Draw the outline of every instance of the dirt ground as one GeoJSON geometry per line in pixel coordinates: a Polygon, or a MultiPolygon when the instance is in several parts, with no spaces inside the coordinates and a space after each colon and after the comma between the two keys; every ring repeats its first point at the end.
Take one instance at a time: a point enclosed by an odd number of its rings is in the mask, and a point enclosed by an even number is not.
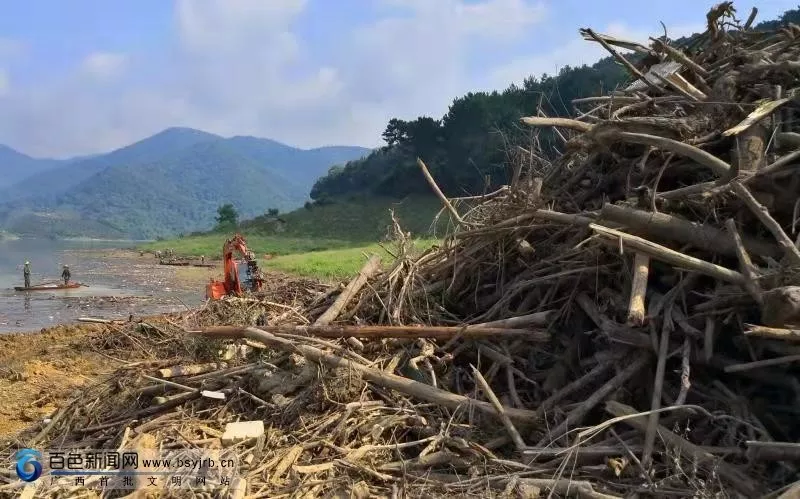
{"type": "Polygon", "coordinates": [[[75,389],[85,385],[107,370],[111,369],[117,363],[81,346],[88,335],[104,330],[104,326],[93,324],[55,326],[39,333],[23,333],[0,335],[0,440],[11,438],[21,430],[40,423],[57,409],[59,405],[68,399],[75,389]]]}
{"type": "MultiPolygon", "coordinates": [[[[0,441],[12,440],[21,430],[39,426],[80,388],[93,382],[105,373],[110,373],[119,365],[118,361],[104,356],[87,348],[88,339],[94,334],[101,334],[107,327],[101,324],[79,323],[59,325],[31,332],[0,334],[0,441]]],[[[150,255],[141,256],[133,251],[107,250],[102,254],[103,264],[113,269],[121,265],[133,271],[127,276],[132,282],[147,283],[157,299],[159,290],[195,290],[200,296],[208,279],[216,276],[217,269],[159,266],[150,255]]],[[[127,297],[109,300],[105,306],[94,308],[103,310],[106,317],[128,319],[126,306],[119,305],[139,299],[127,297]]]]}

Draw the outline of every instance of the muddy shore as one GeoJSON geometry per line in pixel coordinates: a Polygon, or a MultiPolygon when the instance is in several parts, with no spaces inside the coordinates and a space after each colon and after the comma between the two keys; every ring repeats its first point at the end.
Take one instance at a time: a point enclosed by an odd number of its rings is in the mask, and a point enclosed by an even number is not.
{"type": "Polygon", "coordinates": [[[24,332],[62,324],[74,323],[78,317],[127,318],[131,315],[148,315],[177,312],[196,306],[204,300],[204,286],[211,277],[218,277],[218,268],[181,267],[162,265],[150,254],[142,254],[133,250],[104,249],[100,250],[74,250],[62,252],[64,261],[70,262],[74,280],[87,286],[71,290],[24,292],[9,290],[0,290],[0,335],[11,332],[24,332]]]}
{"type": "MultiPolygon", "coordinates": [[[[81,281],[112,282],[117,289],[130,289],[138,291],[126,296],[122,293],[96,296],[90,292],[76,296],[32,296],[30,314],[42,310],[50,316],[45,318],[28,315],[28,320],[19,320],[11,325],[20,332],[0,332],[0,441],[7,441],[26,428],[38,426],[78,390],[121,365],[109,351],[104,355],[85,346],[91,338],[106,331],[105,325],[76,322],[77,317],[88,316],[111,319],[156,320],[164,313],[178,314],[202,302],[205,282],[214,275],[215,269],[159,265],[152,255],[124,250],[98,250],[92,256],[95,265],[81,275],[81,281]],[[46,321],[61,319],[66,323],[37,328],[46,321]]],[[[3,310],[3,317],[13,316],[14,310],[3,310]]],[[[9,330],[8,324],[0,326],[9,330]]],[[[86,258],[85,250],[80,257],[86,258]]]]}

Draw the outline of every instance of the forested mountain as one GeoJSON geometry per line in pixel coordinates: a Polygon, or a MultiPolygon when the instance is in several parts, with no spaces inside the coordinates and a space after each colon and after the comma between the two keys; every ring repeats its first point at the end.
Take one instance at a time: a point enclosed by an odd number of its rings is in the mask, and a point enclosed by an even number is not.
{"type": "Polygon", "coordinates": [[[150,238],[212,228],[217,206],[231,202],[243,217],[254,217],[272,208],[287,210],[302,206],[314,181],[332,165],[364,156],[370,150],[357,147],[336,147],[302,150],[267,139],[248,137],[225,138],[190,128],[170,128],[150,137],[106,154],[56,163],[51,168],[38,170],[0,192],[0,226],[9,231],[27,235],[150,238]]]}
{"type": "MultiPolygon", "coordinates": [[[[399,198],[414,193],[429,193],[430,189],[416,166],[416,157],[422,158],[441,188],[450,195],[478,194],[506,183],[510,173],[507,162],[509,152],[515,151],[507,145],[528,144],[535,133],[543,153],[553,155],[559,142],[554,141],[551,130],[526,128],[520,124],[520,117],[534,115],[540,107],[547,116],[573,116],[571,101],[576,98],[602,95],[626,82],[626,72],[609,56],[591,66],[565,67],[555,76],[528,77],[521,86],[513,85],[503,91],[470,93],[454,100],[446,114],[440,119],[424,116],[412,121],[391,119],[382,135],[387,145],[364,158],[333,168],[313,186],[311,197],[316,201],[328,201],[339,196],[355,194],[369,194],[399,198]]],[[[779,20],[762,22],[754,29],[774,29],[780,23],[800,22],[800,8],[786,12],[779,20]]],[[[690,42],[690,38],[671,41],[673,45],[682,46],[690,42]]],[[[627,56],[634,63],[639,62],[636,56],[627,56]]]]}
{"type": "Polygon", "coordinates": [[[17,151],[11,148],[0,144],[0,189],[6,187],[10,186],[30,175],[48,171],[54,169],[67,163],[70,160],[41,159],[33,158],[17,151]]]}

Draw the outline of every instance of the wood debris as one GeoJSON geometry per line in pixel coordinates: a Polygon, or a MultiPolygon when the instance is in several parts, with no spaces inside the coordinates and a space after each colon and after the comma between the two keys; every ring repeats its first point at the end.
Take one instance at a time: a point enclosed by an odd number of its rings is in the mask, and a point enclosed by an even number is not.
{"type": "Polygon", "coordinates": [[[523,126],[556,128],[565,142],[563,155],[549,163],[538,153],[532,163],[513,164],[513,184],[482,197],[446,199],[421,157],[418,165],[457,227],[441,244],[417,256],[395,221],[394,261],[381,268],[373,258],[349,285],[328,288],[312,282],[284,283],[262,296],[221,300],[163,323],[112,323],[91,342],[94,349],[127,353],[126,363],[105,382],[87,389],[24,441],[29,446],[51,442],[88,448],[117,447],[130,435],[151,434],[163,448],[219,446],[227,425],[241,421],[263,421],[264,433],[236,445],[246,464],[237,494],[249,497],[427,497],[443,495],[466,497],[776,497],[797,486],[800,431],[800,237],[800,128],[798,114],[800,39],[797,26],[759,33],[735,24],[733,4],[724,2],[708,13],[708,30],[684,48],[653,38],[651,48],[582,29],[585,39],[603,45],[631,74],[631,85],[608,95],[575,100],[576,118],[523,117],[523,126]],[[216,365],[224,343],[250,346],[216,365]]]}

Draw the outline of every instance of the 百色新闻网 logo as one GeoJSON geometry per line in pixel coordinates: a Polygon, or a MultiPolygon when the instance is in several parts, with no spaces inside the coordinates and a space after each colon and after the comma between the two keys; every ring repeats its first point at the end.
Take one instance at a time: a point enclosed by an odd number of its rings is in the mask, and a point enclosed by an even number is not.
{"type": "Polygon", "coordinates": [[[41,453],[33,449],[26,448],[18,451],[15,456],[16,460],[16,473],[21,480],[28,482],[33,482],[41,476],[42,470],[42,466],[39,460],[41,457],[41,453]]]}

